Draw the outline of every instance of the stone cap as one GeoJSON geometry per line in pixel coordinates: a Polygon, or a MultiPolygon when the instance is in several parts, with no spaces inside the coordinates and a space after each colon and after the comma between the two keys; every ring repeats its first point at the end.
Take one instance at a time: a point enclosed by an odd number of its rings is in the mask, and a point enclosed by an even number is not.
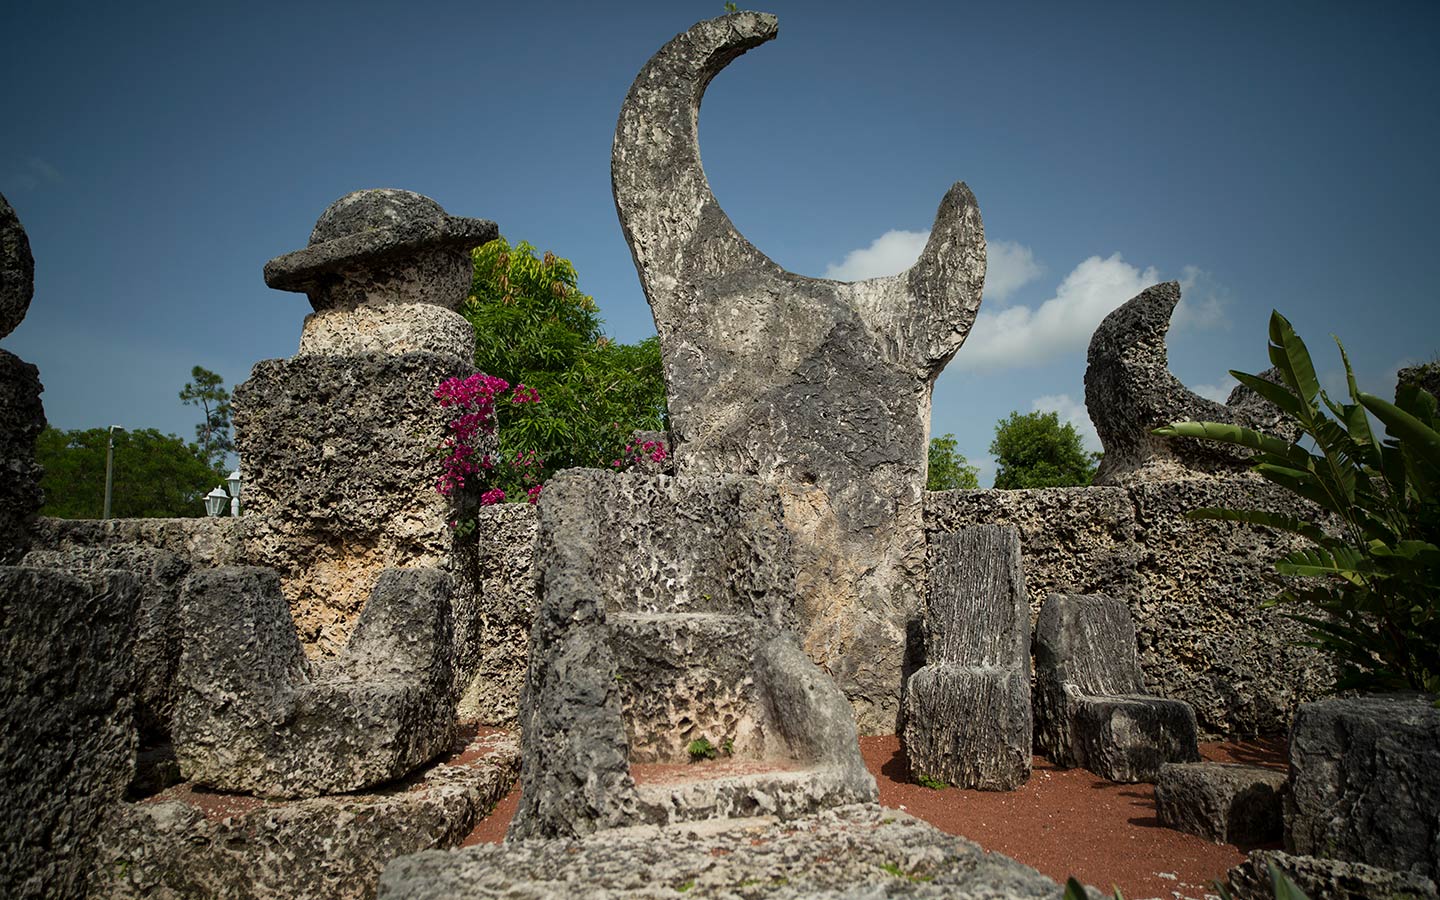
{"type": "Polygon", "coordinates": [[[310,292],[328,275],[356,264],[412,254],[420,250],[451,248],[469,249],[495,239],[500,234],[494,221],[448,215],[436,201],[414,192],[394,189],[369,189],[352,192],[332,203],[318,219],[306,248],[271,259],[263,269],[267,286],[281,291],[310,292]]]}
{"type": "Polygon", "coordinates": [[[15,212],[4,196],[0,193],[0,337],[6,337],[21,323],[28,309],[33,295],[34,263],[26,233],[15,212]]]}

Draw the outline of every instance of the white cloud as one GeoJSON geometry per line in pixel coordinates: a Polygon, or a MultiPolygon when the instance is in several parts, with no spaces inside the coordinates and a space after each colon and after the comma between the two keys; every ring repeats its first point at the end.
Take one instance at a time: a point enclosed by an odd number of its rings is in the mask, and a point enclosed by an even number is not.
{"type": "Polygon", "coordinates": [[[824,278],[842,281],[857,281],[872,278],[899,274],[913,265],[926,245],[929,235],[928,231],[891,230],[884,233],[867,247],[851,251],[839,265],[831,264],[826,268],[824,278]]]}
{"type": "MultiPolygon", "coordinates": [[[[841,263],[828,265],[823,277],[843,281],[855,281],[903,273],[915,263],[929,239],[929,231],[889,230],[866,247],[849,252],[841,263]]],[[[1013,241],[994,241],[987,244],[987,269],[984,293],[985,300],[1002,301],[1020,287],[1040,276],[1044,270],[1034,259],[1031,249],[1013,241]]]]}
{"type": "Polygon", "coordinates": [[[1221,404],[1226,402],[1235,385],[1215,384],[1201,384],[1188,387],[1192,392],[1202,397],[1221,404]]]}
{"type": "Polygon", "coordinates": [[[1013,241],[995,241],[987,244],[987,268],[983,296],[985,300],[1003,302],[1018,288],[1036,279],[1043,273],[1043,269],[1034,259],[1031,249],[1013,241]]]}
{"type": "Polygon", "coordinates": [[[1042,396],[1033,400],[1031,404],[1032,412],[1055,412],[1061,422],[1071,424],[1079,435],[1086,450],[1098,452],[1103,449],[1097,433],[1084,404],[1075,400],[1068,394],[1042,396]]]}
{"type": "Polygon", "coordinates": [[[951,365],[963,370],[993,370],[1046,362],[1058,354],[1087,347],[1093,331],[1109,312],[1160,280],[1157,270],[1152,267],[1142,270],[1125,262],[1118,252],[1105,259],[1095,255],[1080,263],[1060,284],[1054,297],[1035,308],[1015,306],[996,311],[981,309],[966,343],[951,365]]]}

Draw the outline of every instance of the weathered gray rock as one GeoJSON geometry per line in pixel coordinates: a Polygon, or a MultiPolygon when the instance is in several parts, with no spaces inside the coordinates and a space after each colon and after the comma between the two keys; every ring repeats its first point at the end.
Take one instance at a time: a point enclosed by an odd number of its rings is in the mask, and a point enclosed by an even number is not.
{"type": "Polygon", "coordinates": [[[1032,721],[1030,698],[1030,628],[1018,530],[1011,526],[988,525],[935,535],[929,547],[930,573],[923,619],[926,665],[912,675],[905,688],[903,744],[912,774],[970,788],[1010,790],[1027,781],[1031,770],[1032,721]]]}
{"type": "Polygon", "coordinates": [[[457,715],[461,721],[477,721],[491,726],[517,727],[520,695],[525,676],[527,642],[537,603],[539,570],[534,557],[538,522],[536,505],[508,503],[479,507],[473,538],[476,572],[477,617],[471,627],[472,639],[457,634],[457,648],[461,670],[474,672],[459,701],[457,715]]]}
{"type": "Polygon", "coordinates": [[[490,734],[473,739],[457,759],[438,763],[405,782],[373,792],[291,801],[263,801],[252,798],[198,793],[184,785],[143,802],[112,806],[98,839],[97,862],[90,879],[91,897],[167,900],[218,896],[231,900],[346,900],[373,897],[380,872],[389,860],[409,853],[456,846],[510,788],[518,770],[519,744],[512,735],[490,734]]]}
{"type": "Polygon", "coordinates": [[[1058,765],[1083,767],[1109,780],[1122,782],[1155,781],[1164,762],[1199,762],[1195,717],[1187,703],[1149,696],[1138,661],[1135,630],[1126,604],[1110,597],[1054,594],[1048,598],[1037,623],[1035,639],[1036,692],[1035,702],[1036,738],[1039,749],[1058,765]]]}
{"type": "Polygon", "coordinates": [[[850,284],[802,277],[781,269],[740,235],[714,198],[703,172],[697,139],[699,105],[706,86],[730,61],[778,34],[774,15],[742,11],[697,24],[665,45],[641,70],[622,107],[612,151],[612,178],[617,209],[654,317],[662,349],[677,470],[681,474],[732,472],[757,475],[781,484],[787,524],[794,536],[804,648],[842,685],[866,733],[888,733],[895,727],[907,622],[917,612],[925,575],[922,506],[931,387],[968,332],[980,303],[986,253],[978,208],[966,185],[954,184],[941,203],[929,241],[916,264],[905,274],[850,284]]]}
{"type": "MultiPolygon", "coordinates": [[[[308,315],[303,324],[298,355],[347,355],[357,353],[378,353],[397,355],[413,352],[438,353],[466,359],[474,355],[474,327],[462,316],[452,310],[426,302],[362,305],[352,309],[326,309],[308,315]]],[[[469,285],[469,270],[467,266],[465,286],[469,285]]]]}
{"type": "Polygon", "coordinates": [[[927,529],[933,541],[937,534],[980,523],[1013,525],[1020,529],[1024,572],[1033,619],[1049,593],[1100,594],[1126,599],[1134,619],[1145,680],[1155,693],[1192,704],[1205,739],[1286,733],[1299,703],[1324,696],[1334,682],[1331,665],[1317,650],[1302,646],[1304,626],[1285,617],[1290,608],[1265,608],[1276,587],[1266,580],[1273,560],[1302,544],[1289,535],[1235,523],[1185,519],[1186,511],[1203,506],[1254,507],[1306,515],[1294,498],[1279,488],[1249,479],[1199,478],[1116,487],[955,491],[927,494],[927,529]]]}
{"type": "Polygon", "coordinates": [[[1290,749],[1291,786],[1285,817],[1287,850],[1299,854],[1331,857],[1440,879],[1440,710],[1433,705],[1434,697],[1412,694],[1367,696],[1327,700],[1301,705],[1292,730],[1290,749]]]}
{"type": "Polygon", "coordinates": [[[1228,883],[1234,900],[1272,900],[1275,896],[1268,864],[1273,864],[1313,900],[1436,900],[1440,895],[1433,880],[1411,873],[1401,873],[1365,864],[1261,850],[1250,853],[1244,862],[1228,871],[1228,883]]]}
{"type": "Polygon", "coordinates": [[[34,523],[31,547],[36,550],[65,551],[80,548],[119,548],[142,547],[174,553],[198,568],[244,564],[244,537],[256,520],[248,514],[240,516],[152,519],[77,520],[38,517],[34,523]]]}
{"type": "MultiPolygon", "coordinates": [[[[450,415],[432,396],[443,379],[473,374],[471,362],[450,355],[413,353],[400,355],[309,356],[258,362],[248,380],[236,388],[234,401],[237,450],[244,461],[246,517],[254,520],[244,534],[246,562],[278,570],[303,644],[314,653],[331,656],[342,648],[381,570],[447,565],[455,547],[447,522],[454,514],[448,501],[436,491],[442,465],[437,451],[450,415]]],[[[457,583],[457,615],[474,617],[471,590],[457,583]]]]}
{"type": "Polygon", "coordinates": [[[1155,797],[1159,820],[1163,825],[1217,842],[1244,846],[1278,842],[1283,834],[1282,794],[1288,777],[1284,771],[1256,766],[1210,762],[1164,764],[1155,785],[1155,797]]]}
{"type": "Polygon", "coordinates": [[[435,900],[524,897],[533,900],[559,900],[583,894],[586,898],[748,898],[854,900],[902,897],[960,900],[1060,900],[1062,887],[1030,868],[900,812],[873,805],[853,805],[781,823],[768,818],[619,829],[577,840],[541,840],[473,847],[456,852],[425,852],[391,861],[380,878],[377,896],[383,900],[435,900]]]}
{"type": "Polygon", "coordinates": [[[531,635],[521,718],[524,738],[521,804],[510,829],[510,838],[573,836],[604,828],[723,815],[764,807],[786,817],[824,806],[875,799],[875,783],[863,766],[849,706],[833,683],[804,656],[789,629],[795,594],[788,539],[776,490],[761,480],[739,476],[650,476],[569,469],[548,481],[540,511],[541,600],[531,635]],[[629,762],[684,762],[689,742],[703,737],[717,747],[730,746],[736,758],[784,762],[804,776],[767,777],[681,789],[634,785],[629,762]]]}
{"type": "Polygon", "coordinates": [[[43,473],[35,458],[35,442],[47,424],[40,396],[43,390],[37,368],[6,351],[0,349],[0,564],[10,565],[19,561],[30,542],[32,529],[44,497],[39,483],[43,473]]]}
{"type": "Polygon", "coordinates": [[[34,262],[27,235],[14,210],[4,196],[0,193],[0,338],[8,336],[23,320],[33,296],[34,262]]]}
{"type": "Polygon", "coordinates": [[[178,611],[181,585],[191,567],[187,561],[168,551],[133,546],[112,548],[76,547],[63,550],[33,550],[24,557],[24,565],[66,571],[73,574],[94,575],[107,570],[128,572],[135,576],[141,592],[137,610],[133,654],[137,676],[135,713],[142,743],[151,743],[168,739],[174,702],[174,677],[182,643],[178,611]]]}
{"type": "Polygon", "coordinates": [[[1400,369],[1397,375],[1397,387],[1412,384],[1417,386],[1440,398],[1440,361],[1432,361],[1419,365],[1400,369]]]}
{"type": "Polygon", "coordinates": [[[1248,451],[1212,442],[1152,435],[1153,429],[1178,421],[1207,421],[1238,424],[1289,439],[1297,433],[1296,426],[1284,418],[1279,411],[1247,388],[1236,389],[1224,406],[1192,393],[1169,372],[1165,337],[1181,293],[1178,282],[1166,282],[1147,289],[1110,313],[1098,326],[1090,342],[1085,380],[1086,406],[1106,452],[1093,481],[1097,485],[1161,480],[1196,473],[1235,473],[1248,466],[1248,451]]]}
{"type": "Polygon", "coordinates": [[[4,798],[5,814],[0,819],[0,895],[9,898],[76,898],[84,896],[84,879],[92,861],[93,841],[105,808],[121,799],[133,773],[136,742],[133,708],[135,671],[131,651],[141,590],[133,575],[109,572],[86,578],[45,569],[3,566],[0,570],[0,732],[0,797],[4,798]]]}
{"type": "Polygon", "coordinates": [[[449,576],[436,569],[387,570],[380,576],[345,651],[333,660],[309,664],[293,629],[277,575],[268,569],[237,567],[194,572],[186,583],[181,609],[181,626],[186,638],[177,676],[178,692],[172,729],[177,759],[186,778],[210,787],[274,797],[307,797],[360,789],[400,778],[447,749],[454,735],[453,642],[449,576]]]}

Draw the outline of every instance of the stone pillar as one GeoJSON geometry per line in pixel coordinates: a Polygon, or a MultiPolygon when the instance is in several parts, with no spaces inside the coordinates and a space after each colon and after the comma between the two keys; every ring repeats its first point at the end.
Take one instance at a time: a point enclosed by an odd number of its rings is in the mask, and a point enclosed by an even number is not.
{"type": "Polygon", "coordinates": [[[929,242],[917,263],[905,274],[850,284],[798,276],[780,268],[738,233],[709,189],[698,150],[698,110],[706,86],[731,60],[778,35],[774,15],[742,12],[699,23],[664,46],[639,73],[622,108],[611,155],[615,203],[660,335],[677,470],[681,474],[737,473],[757,475],[779,484],[795,548],[805,651],[837,680],[853,704],[862,732],[891,733],[896,725],[907,624],[918,613],[925,559],[922,509],[932,383],[963,341],[979,308],[986,250],[977,203],[964,183],[954,184],[941,202],[929,242]]]}
{"type": "MultiPolygon", "coordinates": [[[[29,540],[30,528],[44,500],[39,485],[41,471],[35,461],[35,442],[47,424],[40,398],[42,389],[37,368],[6,351],[0,349],[0,565],[14,564],[22,557],[29,540]]],[[[34,263],[26,234],[13,208],[0,194],[0,338],[7,336],[23,321],[33,295],[34,263]]]]}
{"type": "MultiPolygon", "coordinates": [[[[457,311],[470,284],[470,249],[497,236],[494,222],[449,216],[434,200],[410,192],[385,189],[357,191],[336,201],[320,216],[306,248],[271,260],[265,267],[266,283],[277,289],[307,293],[314,311],[305,321],[298,354],[290,359],[261,361],[235,392],[235,427],[246,480],[247,514],[256,518],[247,538],[247,559],[278,571],[302,641],[310,655],[332,655],[342,648],[382,569],[448,565],[452,556],[448,501],[435,491],[440,472],[439,444],[447,417],[432,395],[439,381],[473,374],[473,329],[457,311]]],[[[467,645],[468,624],[457,618],[457,640],[467,645]]]]}

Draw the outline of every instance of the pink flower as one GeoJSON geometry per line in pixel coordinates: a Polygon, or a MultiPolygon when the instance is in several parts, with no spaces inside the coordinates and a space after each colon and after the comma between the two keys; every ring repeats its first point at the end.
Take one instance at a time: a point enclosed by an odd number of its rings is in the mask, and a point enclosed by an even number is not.
{"type": "Polygon", "coordinates": [[[481,495],[480,501],[482,505],[492,505],[502,502],[506,496],[505,492],[500,489],[496,488],[488,491],[481,495]]]}
{"type": "Polygon", "coordinates": [[[527,490],[528,503],[532,504],[537,503],[541,494],[543,486],[538,484],[527,490]]]}

